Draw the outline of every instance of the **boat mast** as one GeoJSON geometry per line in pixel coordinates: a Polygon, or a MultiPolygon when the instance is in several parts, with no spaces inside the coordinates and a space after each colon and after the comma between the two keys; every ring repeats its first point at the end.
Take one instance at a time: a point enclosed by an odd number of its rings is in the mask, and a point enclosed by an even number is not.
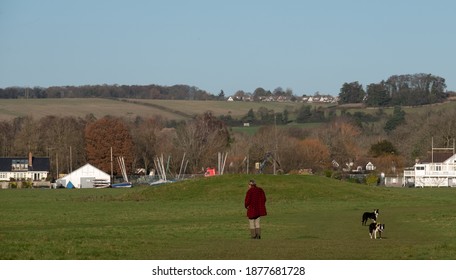
{"type": "Polygon", "coordinates": [[[111,184],[113,184],[113,159],[112,146],[110,149],[110,157],[111,173],[111,184]]]}

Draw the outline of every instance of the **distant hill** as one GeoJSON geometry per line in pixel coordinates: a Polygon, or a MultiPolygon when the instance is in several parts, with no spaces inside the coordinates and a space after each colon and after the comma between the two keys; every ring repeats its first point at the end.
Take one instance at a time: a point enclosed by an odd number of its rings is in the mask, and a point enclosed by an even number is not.
{"type": "MultiPolygon", "coordinates": [[[[179,120],[188,119],[195,115],[210,111],[216,116],[228,115],[235,119],[245,116],[250,109],[256,112],[261,107],[278,112],[282,112],[286,109],[291,113],[290,120],[294,120],[293,113],[302,106],[310,104],[299,102],[245,102],[182,100],[134,99],[93,98],[47,98],[43,99],[0,99],[0,120],[11,120],[17,117],[26,116],[31,116],[35,118],[39,118],[50,115],[63,116],[84,117],[91,114],[98,118],[108,115],[133,119],[139,116],[145,118],[152,117],[159,115],[169,120],[179,120]]],[[[321,103],[314,103],[310,105],[316,107],[321,107],[325,110],[331,110],[340,113],[341,111],[350,112],[364,112],[371,115],[375,110],[381,109],[386,113],[391,113],[393,108],[374,108],[362,106],[359,104],[330,105],[321,103]]],[[[433,108],[454,110],[456,107],[456,101],[450,98],[448,102],[429,105],[402,107],[406,113],[418,113],[433,108]]]]}
{"type": "Polygon", "coordinates": [[[251,108],[255,111],[262,107],[281,113],[284,109],[293,110],[303,103],[256,102],[202,101],[174,100],[140,99],[68,98],[47,98],[45,99],[4,99],[0,100],[0,120],[9,120],[23,116],[31,116],[35,118],[40,118],[48,115],[82,117],[92,114],[98,118],[108,115],[130,118],[132,119],[138,116],[146,118],[158,115],[170,120],[179,120],[191,118],[194,115],[203,113],[207,111],[212,111],[216,116],[225,115],[231,115],[234,119],[245,115],[251,108]]]}

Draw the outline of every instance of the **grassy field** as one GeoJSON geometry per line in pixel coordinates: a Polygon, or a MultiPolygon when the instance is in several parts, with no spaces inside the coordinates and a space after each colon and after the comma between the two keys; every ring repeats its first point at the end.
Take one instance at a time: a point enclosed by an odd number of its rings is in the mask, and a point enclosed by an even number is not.
{"type": "Polygon", "coordinates": [[[234,118],[240,117],[246,115],[251,108],[256,112],[260,107],[265,107],[276,112],[281,112],[286,108],[291,112],[295,107],[303,105],[299,103],[257,102],[237,102],[215,101],[161,100],[148,100],[144,99],[128,100],[120,100],[95,98],[66,98],[64,99],[0,99],[0,120],[10,120],[16,117],[25,116],[32,116],[37,119],[49,115],[63,116],[84,117],[89,114],[93,114],[98,118],[108,115],[131,118],[138,116],[145,117],[151,117],[158,115],[171,120],[181,120],[197,114],[201,114],[207,111],[212,111],[216,116],[225,115],[230,115],[234,118]]]}
{"type": "Polygon", "coordinates": [[[139,186],[129,189],[83,189],[77,190],[21,189],[0,191],[0,259],[69,259],[78,260],[115,259],[138,260],[149,259],[166,260],[208,259],[215,260],[250,259],[342,260],[347,259],[361,260],[440,259],[456,259],[456,218],[453,214],[456,209],[456,190],[448,188],[420,189],[373,187],[342,182],[323,177],[290,175],[286,176],[262,175],[226,175],[217,177],[194,179],[155,187],[139,186]],[[252,177],[266,190],[268,215],[262,219],[262,240],[250,240],[243,202],[248,180],[252,177]],[[362,212],[380,208],[379,221],[387,226],[382,239],[373,240],[369,239],[367,226],[361,226],[362,212]]]}
{"type": "MultiPolygon", "coordinates": [[[[0,99],[0,120],[11,120],[16,117],[25,116],[31,116],[38,119],[42,117],[50,115],[63,116],[84,117],[89,114],[93,114],[98,118],[108,115],[133,119],[138,116],[146,118],[158,115],[170,120],[178,120],[187,119],[197,114],[201,114],[207,111],[212,111],[215,116],[230,115],[235,119],[246,115],[249,110],[253,109],[256,113],[260,107],[264,107],[275,112],[283,112],[286,108],[290,113],[290,120],[294,119],[294,111],[304,105],[303,103],[269,102],[243,102],[209,101],[167,100],[132,99],[124,99],[120,100],[96,98],[65,98],[63,99],[0,99]]],[[[456,101],[418,107],[404,107],[403,110],[408,114],[420,113],[431,109],[440,110],[453,110],[456,106],[456,101]]],[[[340,114],[342,110],[352,113],[360,111],[370,114],[374,114],[379,109],[373,108],[363,108],[359,106],[347,105],[333,107],[332,110],[336,110],[336,114],[340,114]]],[[[392,114],[393,108],[384,108],[383,111],[388,114],[392,114]]],[[[313,104],[313,106],[319,106],[326,107],[329,105],[321,104],[313,104]]]]}
{"type": "Polygon", "coordinates": [[[31,116],[37,119],[50,115],[54,115],[63,117],[67,116],[78,117],[84,117],[89,114],[93,114],[98,118],[108,115],[120,117],[135,118],[136,116],[149,117],[156,115],[161,115],[165,118],[172,119],[181,119],[183,117],[166,111],[138,104],[122,102],[117,100],[96,98],[67,98],[65,99],[0,99],[0,120],[10,120],[16,117],[27,116],[31,116]]]}
{"type": "Polygon", "coordinates": [[[289,111],[293,111],[303,105],[302,103],[280,102],[239,102],[217,101],[199,101],[177,100],[154,100],[146,99],[140,101],[146,104],[154,104],[169,108],[178,108],[178,110],[189,115],[201,114],[209,110],[213,112],[213,114],[217,116],[224,115],[230,115],[234,117],[244,116],[252,108],[255,113],[261,106],[275,111],[276,112],[282,112],[286,109],[289,111]]]}

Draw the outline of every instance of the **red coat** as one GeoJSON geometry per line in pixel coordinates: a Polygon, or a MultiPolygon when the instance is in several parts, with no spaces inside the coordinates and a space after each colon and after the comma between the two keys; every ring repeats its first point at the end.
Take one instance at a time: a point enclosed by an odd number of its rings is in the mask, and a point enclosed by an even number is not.
{"type": "Polygon", "coordinates": [[[261,216],[266,216],[267,214],[265,203],[266,203],[266,198],[265,193],[262,188],[258,187],[254,185],[254,186],[250,187],[246,194],[245,201],[245,207],[247,210],[247,217],[250,219],[255,219],[261,216]]]}

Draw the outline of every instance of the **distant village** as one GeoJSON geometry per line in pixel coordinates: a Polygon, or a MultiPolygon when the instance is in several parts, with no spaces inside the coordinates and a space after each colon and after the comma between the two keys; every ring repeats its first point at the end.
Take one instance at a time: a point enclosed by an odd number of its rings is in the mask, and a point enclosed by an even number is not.
{"type": "MultiPolygon", "coordinates": [[[[317,95],[310,96],[304,95],[301,97],[291,96],[293,97],[287,96],[263,96],[259,97],[259,101],[268,102],[292,102],[315,103],[332,103],[337,104],[339,100],[339,97],[335,97],[331,95],[323,95],[315,94],[317,95]]],[[[243,101],[245,102],[254,101],[253,96],[245,96],[241,97],[233,96],[227,97],[227,101],[243,101]]]]}

